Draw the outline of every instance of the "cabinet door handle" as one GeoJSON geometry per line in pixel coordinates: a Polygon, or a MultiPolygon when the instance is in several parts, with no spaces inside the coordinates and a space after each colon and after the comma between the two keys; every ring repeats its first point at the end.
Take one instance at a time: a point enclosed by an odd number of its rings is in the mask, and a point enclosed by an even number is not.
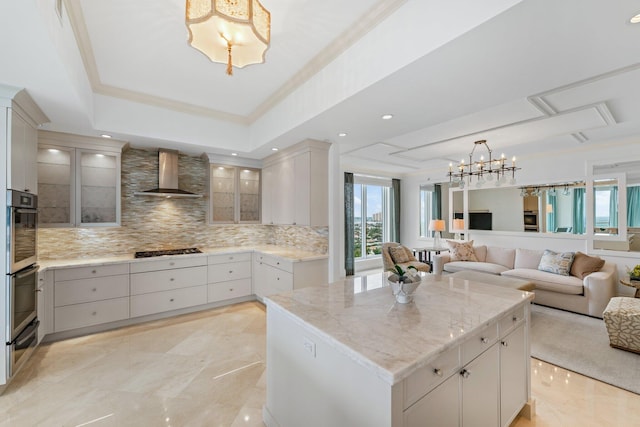
{"type": "Polygon", "coordinates": [[[233,272],[233,270],[229,270],[229,273],[232,274],[233,272]]]}
{"type": "Polygon", "coordinates": [[[234,288],[229,288],[229,291],[232,292],[233,292],[234,288]]]}
{"type": "Polygon", "coordinates": [[[466,379],[467,378],[470,376],[470,372],[468,370],[464,369],[460,372],[460,374],[461,376],[466,379]]]}
{"type": "Polygon", "coordinates": [[[513,323],[514,322],[517,322],[518,321],[518,317],[514,315],[512,318],[513,323]]]}
{"type": "Polygon", "coordinates": [[[501,342],[501,343],[503,347],[508,347],[508,342],[504,341],[501,342]]]}
{"type": "Polygon", "coordinates": [[[33,291],[35,292],[42,292],[44,291],[40,288],[38,288],[33,291]]]}
{"type": "Polygon", "coordinates": [[[480,341],[482,342],[480,343],[486,344],[488,343],[488,339],[485,337],[481,337],[480,341]]]}
{"type": "Polygon", "coordinates": [[[171,297],[170,302],[174,302],[174,298],[172,298],[171,297]]]}
{"type": "Polygon", "coordinates": [[[438,368],[434,368],[433,371],[434,374],[440,377],[444,376],[443,375],[443,371],[442,370],[438,368]]]}

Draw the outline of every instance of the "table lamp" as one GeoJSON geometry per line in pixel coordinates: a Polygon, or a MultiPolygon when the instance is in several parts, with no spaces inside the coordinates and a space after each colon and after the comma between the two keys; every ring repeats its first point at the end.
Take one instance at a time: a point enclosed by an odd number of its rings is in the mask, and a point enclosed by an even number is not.
{"type": "Polygon", "coordinates": [[[442,247],[441,238],[441,231],[445,231],[445,221],[441,219],[435,219],[430,221],[430,230],[435,232],[434,233],[434,247],[442,247]]]}
{"type": "Polygon", "coordinates": [[[464,231],[464,227],[465,227],[463,219],[453,219],[452,231],[456,232],[454,237],[457,241],[461,239],[461,232],[464,231]]]}

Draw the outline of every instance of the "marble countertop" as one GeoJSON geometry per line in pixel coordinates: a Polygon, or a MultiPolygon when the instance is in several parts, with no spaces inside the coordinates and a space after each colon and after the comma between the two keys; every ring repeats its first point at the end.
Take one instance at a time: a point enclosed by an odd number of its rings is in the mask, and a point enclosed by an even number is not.
{"type": "Polygon", "coordinates": [[[254,252],[259,252],[270,255],[279,257],[292,262],[310,261],[329,258],[327,254],[320,254],[289,247],[270,245],[263,245],[252,247],[230,247],[198,248],[203,252],[200,254],[176,255],[146,258],[134,258],[133,254],[128,255],[108,256],[97,258],[54,259],[48,260],[37,260],[41,269],[60,268],[84,266],[98,266],[124,262],[136,262],[165,259],[173,258],[196,257],[204,257],[211,255],[225,253],[254,252]]]}
{"type": "MultiPolygon", "coordinates": [[[[451,347],[460,344],[468,334],[497,319],[519,304],[529,303],[535,294],[444,276],[426,275],[415,293],[414,302],[407,304],[397,304],[388,286],[354,294],[354,286],[358,286],[359,278],[346,279],[329,285],[305,288],[265,298],[268,310],[280,310],[295,322],[322,337],[336,349],[371,371],[389,384],[398,383],[451,347]]],[[[379,282],[375,276],[369,282],[379,282]]]]}

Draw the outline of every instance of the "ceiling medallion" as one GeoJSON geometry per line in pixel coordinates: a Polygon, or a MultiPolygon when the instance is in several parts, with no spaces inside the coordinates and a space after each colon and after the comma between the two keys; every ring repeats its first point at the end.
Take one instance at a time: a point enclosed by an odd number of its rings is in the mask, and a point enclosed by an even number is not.
{"type": "Polygon", "coordinates": [[[240,68],[252,64],[263,63],[265,53],[269,46],[270,40],[270,13],[261,4],[258,0],[186,0],[186,17],[185,22],[189,32],[189,45],[202,52],[214,62],[227,64],[227,75],[233,75],[233,66],[240,68]]]}
{"type": "Polygon", "coordinates": [[[511,178],[508,182],[512,185],[516,183],[515,176],[515,171],[521,169],[516,167],[516,158],[513,156],[510,167],[506,164],[507,160],[503,153],[499,159],[492,159],[492,151],[489,147],[486,140],[479,140],[474,142],[474,147],[469,156],[469,164],[465,163],[464,158],[455,169],[452,163],[449,164],[449,170],[448,175],[451,183],[457,183],[461,189],[465,187],[465,177],[470,185],[473,176],[477,177],[476,187],[480,187],[487,181],[493,181],[493,175],[497,176],[495,185],[499,186],[507,182],[507,174],[510,173],[511,178]],[[474,161],[473,156],[475,149],[482,145],[488,150],[488,161],[482,155],[479,161],[474,161]]]}

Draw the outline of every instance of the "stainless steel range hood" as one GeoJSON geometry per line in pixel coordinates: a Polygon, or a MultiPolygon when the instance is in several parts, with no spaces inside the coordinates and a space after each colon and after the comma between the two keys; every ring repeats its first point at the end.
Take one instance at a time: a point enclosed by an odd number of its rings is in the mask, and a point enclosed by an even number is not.
{"type": "Polygon", "coordinates": [[[134,193],[135,196],[146,196],[172,198],[200,198],[203,196],[178,189],[178,151],[174,150],[160,149],[158,154],[159,158],[159,187],[154,189],[134,193]]]}

